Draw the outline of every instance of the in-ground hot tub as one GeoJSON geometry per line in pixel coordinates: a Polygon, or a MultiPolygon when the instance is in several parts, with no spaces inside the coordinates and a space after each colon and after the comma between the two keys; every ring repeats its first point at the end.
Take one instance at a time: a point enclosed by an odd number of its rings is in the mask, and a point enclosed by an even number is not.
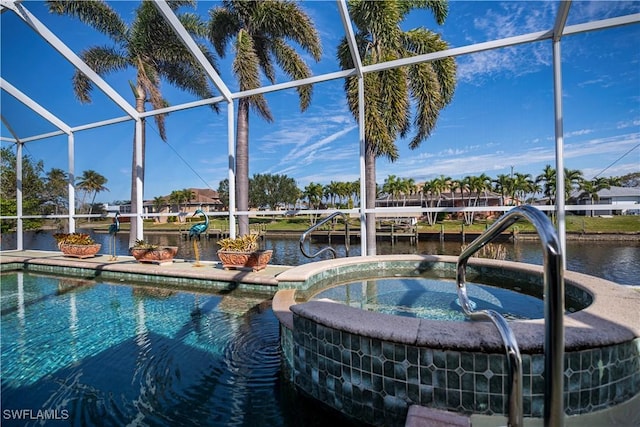
{"type": "MultiPolygon", "coordinates": [[[[351,281],[346,283],[321,289],[305,299],[309,301],[324,301],[340,303],[365,310],[402,316],[439,320],[471,321],[464,312],[460,303],[455,280],[436,277],[429,277],[425,274],[412,277],[404,277],[398,273],[393,276],[351,281]]],[[[509,289],[484,284],[466,283],[466,291],[473,310],[492,310],[511,320],[544,318],[544,304],[542,290],[539,286],[514,281],[509,283],[509,289]]],[[[581,310],[591,303],[592,299],[587,292],[574,292],[575,296],[569,296],[566,300],[566,309],[570,312],[581,310]]],[[[309,292],[301,292],[300,298],[309,292]]]]}
{"type": "MultiPolygon", "coordinates": [[[[290,378],[300,390],[349,416],[377,425],[403,425],[409,406],[413,404],[467,414],[507,414],[507,369],[503,343],[495,326],[488,322],[472,322],[391,315],[324,300],[309,301],[314,295],[338,284],[382,277],[419,277],[426,276],[454,279],[457,258],[444,256],[392,255],[386,256],[348,258],[312,263],[291,269],[278,276],[279,290],[274,299],[273,308],[281,323],[281,342],[290,378]]],[[[568,310],[565,316],[564,405],[566,415],[586,414],[610,408],[638,396],[640,389],[640,292],[608,281],[574,272],[564,272],[565,290],[568,310]]],[[[525,417],[542,417],[544,408],[544,318],[526,320],[516,319],[509,322],[517,340],[522,357],[523,377],[523,412],[525,417]]],[[[474,282],[517,288],[528,294],[542,294],[543,272],[541,266],[483,259],[471,259],[467,269],[467,279],[474,282]]]]}

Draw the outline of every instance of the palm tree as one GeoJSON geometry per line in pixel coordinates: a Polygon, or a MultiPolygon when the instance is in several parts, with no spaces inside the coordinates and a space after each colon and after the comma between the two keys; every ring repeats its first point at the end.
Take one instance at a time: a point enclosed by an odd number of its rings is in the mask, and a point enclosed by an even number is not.
{"type": "Polygon", "coordinates": [[[579,170],[575,170],[564,168],[565,184],[565,202],[570,196],[572,191],[580,188],[580,184],[584,181],[583,173],[579,170]]]}
{"type": "Polygon", "coordinates": [[[65,214],[67,210],[68,199],[66,198],[67,194],[68,179],[69,179],[67,172],[58,168],[52,168],[46,175],[44,188],[45,192],[45,203],[50,203],[53,208],[53,213],[57,215],[61,212],[60,207],[65,214]]]}
{"type": "MultiPolygon", "coordinates": [[[[375,159],[383,155],[393,162],[399,157],[395,142],[397,138],[408,136],[413,126],[416,132],[409,144],[410,148],[417,148],[433,131],[440,111],[452,100],[455,84],[456,65],[453,57],[364,75],[365,131],[365,145],[366,209],[375,208],[375,159]],[[415,106],[414,117],[411,112],[415,106]]],[[[402,30],[401,23],[408,14],[416,9],[427,9],[433,13],[438,24],[443,24],[449,10],[446,1],[415,1],[389,0],[385,1],[349,1],[348,6],[350,16],[357,28],[355,37],[358,51],[364,66],[447,49],[449,45],[437,34],[424,28],[418,28],[407,31],[402,30]]],[[[349,106],[354,117],[358,120],[358,77],[348,77],[345,82],[345,89],[349,106]]],[[[352,69],[354,65],[346,36],[338,46],[338,57],[342,69],[352,69]]],[[[375,256],[375,227],[367,227],[367,253],[375,256]]],[[[375,215],[367,213],[367,222],[375,224],[375,215]]]]}
{"type": "MultiPolygon", "coordinates": [[[[591,181],[583,180],[580,185],[580,190],[582,190],[582,194],[588,195],[590,200],[590,204],[592,205],[599,200],[599,192],[603,189],[609,189],[611,186],[608,179],[600,177],[601,178],[595,178],[591,181]]],[[[593,216],[594,212],[592,209],[590,212],[590,216],[593,216]]]]}
{"type": "MultiPolygon", "coordinates": [[[[603,179],[607,179],[608,182],[610,186],[623,186],[623,181],[622,177],[614,177],[612,176],[608,178],[601,178],[603,179]]],[[[640,176],[640,173],[637,173],[638,176],[640,176]]]]}
{"type": "Polygon", "coordinates": [[[499,193],[500,193],[501,197],[501,205],[505,207],[505,195],[512,195],[513,179],[508,175],[504,174],[500,174],[492,181],[494,184],[494,190],[499,193]]]}
{"type": "Polygon", "coordinates": [[[536,184],[542,183],[543,194],[547,199],[547,204],[551,205],[554,203],[556,191],[556,170],[550,165],[546,165],[544,169],[542,174],[538,175],[535,180],[536,184]]]}
{"type": "Polygon", "coordinates": [[[189,203],[196,198],[196,196],[195,192],[190,189],[184,188],[186,189],[181,190],[183,201],[188,204],[189,203]]]}
{"type": "MultiPolygon", "coordinates": [[[[92,212],[93,204],[94,204],[96,196],[99,192],[106,191],[110,191],[105,186],[108,180],[104,176],[93,170],[85,170],[82,174],[78,179],[77,184],[78,189],[85,191],[85,195],[89,194],[93,194],[92,200],[89,209],[89,216],[92,212]]],[[[88,220],[90,221],[90,217],[88,220]]],[[[84,198],[83,203],[84,205],[84,198]]]]}
{"type": "Polygon", "coordinates": [[[518,204],[522,203],[525,199],[526,194],[534,192],[535,188],[535,184],[530,174],[525,174],[516,172],[512,180],[512,200],[518,199],[518,204]]]}
{"type": "MultiPolygon", "coordinates": [[[[222,6],[211,9],[208,30],[208,37],[220,57],[225,57],[228,44],[232,45],[236,56],[233,62],[233,72],[238,81],[240,92],[261,87],[260,71],[271,83],[275,83],[276,74],[275,65],[279,66],[285,74],[294,79],[302,79],[310,76],[311,72],[300,54],[288,43],[292,41],[319,62],[321,55],[321,46],[318,34],[311,20],[297,3],[281,1],[265,1],[223,0],[222,6]]],[[[253,109],[259,116],[269,122],[274,120],[263,94],[238,99],[236,146],[236,202],[238,211],[247,211],[249,206],[249,172],[248,168],[249,148],[249,107],[253,109]]],[[[306,110],[311,102],[312,86],[302,86],[297,88],[301,111],[306,110]]],[[[239,235],[249,234],[248,215],[238,215],[239,235]]]]}
{"type": "Polygon", "coordinates": [[[449,184],[449,190],[451,194],[451,201],[452,207],[456,207],[455,201],[456,190],[460,190],[461,194],[462,202],[462,206],[464,206],[463,184],[463,180],[451,180],[449,184]]]}
{"type": "MultiPolygon", "coordinates": [[[[311,182],[310,184],[306,186],[303,192],[303,196],[307,199],[309,204],[312,209],[318,209],[324,193],[323,192],[324,187],[320,184],[311,182]]],[[[311,215],[311,225],[315,224],[316,220],[316,215],[311,215]]]]}
{"type": "Polygon", "coordinates": [[[400,192],[403,197],[403,206],[406,206],[407,197],[412,195],[416,193],[416,186],[414,178],[402,178],[400,182],[400,192]]]}
{"type": "MultiPolygon", "coordinates": [[[[136,111],[142,114],[148,101],[155,110],[169,105],[162,96],[160,85],[163,79],[180,88],[204,98],[213,97],[205,72],[188,50],[176,37],[174,32],[151,2],[143,1],[137,8],[132,22],[129,26],[107,3],[101,0],[91,1],[75,1],[47,0],[50,13],[73,16],[109,37],[114,43],[110,46],[100,46],[90,47],[81,54],[83,61],[100,75],[121,71],[131,68],[136,72],[135,81],[130,82],[135,100],[136,111]]],[[[131,182],[131,213],[137,213],[137,177],[144,187],[145,143],[145,120],[141,119],[143,123],[141,135],[142,145],[142,155],[140,159],[136,158],[135,142],[136,138],[134,131],[131,182]],[[137,172],[138,161],[142,165],[141,170],[137,172]]],[[[81,102],[91,103],[90,95],[93,85],[86,75],[77,69],[73,79],[73,85],[76,96],[81,102]]],[[[185,29],[194,37],[204,36],[206,27],[195,14],[177,14],[185,29]]],[[[160,138],[166,142],[165,115],[154,115],[160,138]]],[[[176,0],[167,2],[174,12],[180,7],[187,5],[195,6],[195,0],[176,0]]],[[[132,247],[135,243],[137,232],[136,221],[131,221],[129,243],[132,247]]],[[[201,45],[200,49],[214,67],[213,56],[205,46],[201,45]]]]}
{"type": "MultiPolygon", "coordinates": [[[[468,176],[463,179],[463,188],[469,191],[468,207],[477,206],[481,192],[486,192],[489,185],[490,179],[484,172],[481,176],[468,176]]],[[[475,216],[475,212],[464,212],[465,223],[472,226],[475,216]]]]}
{"type": "Polygon", "coordinates": [[[342,207],[345,205],[344,200],[349,198],[349,196],[351,192],[351,183],[347,182],[342,182],[342,181],[337,183],[337,194],[339,201],[339,206],[342,207]]]}
{"type": "MultiPolygon", "coordinates": [[[[465,192],[468,192],[468,199],[467,206],[471,207],[472,199],[472,194],[475,188],[475,180],[474,182],[475,177],[467,176],[460,180],[460,186],[462,202],[462,206],[465,207],[464,198],[465,192]]],[[[467,212],[463,212],[463,216],[465,224],[470,225],[473,219],[471,216],[472,213],[467,212]]]]}
{"type": "Polygon", "coordinates": [[[339,192],[339,187],[340,183],[336,181],[331,181],[329,184],[324,187],[324,195],[327,199],[328,202],[330,206],[335,207],[335,199],[339,192]]]}
{"type": "MultiPolygon", "coordinates": [[[[425,183],[423,189],[424,192],[428,194],[429,198],[429,207],[434,207],[433,205],[434,197],[437,197],[436,207],[439,207],[442,199],[441,196],[442,193],[449,190],[451,186],[451,178],[447,176],[442,175],[441,176],[425,183]]],[[[429,225],[434,225],[436,221],[437,217],[437,212],[427,212],[427,218],[429,225]]]]}
{"type": "Polygon", "coordinates": [[[484,173],[482,173],[478,178],[477,184],[478,190],[482,192],[484,195],[485,202],[485,206],[488,206],[488,193],[491,189],[491,183],[492,181],[490,177],[484,173]]]}
{"type": "Polygon", "coordinates": [[[387,195],[387,206],[389,206],[389,200],[394,203],[395,198],[398,193],[399,182],[399,178],[395,175],[389,175],[383,183],[382,188],[382,192],[387,195]]]}
{"type": "MultiPolygon", "coordinates": [[[[153,200],[152,205],[155,213],[160,213],[162,209],[166,204],[166,201],[164,197],[160,196],[156,196],[153,200]]],[[[160,217],[157,217],[157,221],[160,222],[160,217]]]]}
{"type": "Polygon", "coordinates": [[[349,209],[353,208],[354,206],[354,200],[357,199],[359,204],[360,196],[360,181],[358,178],[358,180],[351,182],[347,183],[348,185],[348,205],[349,209]]]}
{"type": "MultiPolygon", "coordinates": [[[[549,202],[548,204],[554,204],[557,197],[557,189],[556,170],[549,165],[546,165],[542,173],[536,177],[535,184],[543,182],[543,194],[548,198],[549,202]]],[[[564,168],[565,187],[563,196],[565,201],[567,200],[573,190],[579,188],[580,184],[584,179],[581,171],[564,168]]]]}
{"type": "Polygon", "coordinates": [[[179,214],[181,211],[181,206],[182,204],[185,200],[185,195],[183,191],[179,190],[175,190],[170,193],[170,194],[168,198],[172,206],[175,205],[177,206],[177,213],[179,214]]]}

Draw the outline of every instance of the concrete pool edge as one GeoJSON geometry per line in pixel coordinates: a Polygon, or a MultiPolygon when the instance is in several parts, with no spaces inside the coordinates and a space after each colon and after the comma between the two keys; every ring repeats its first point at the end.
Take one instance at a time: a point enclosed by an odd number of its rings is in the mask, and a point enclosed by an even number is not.
{"type": "Polygon", "coordinates": [[[59,252],[28,250],[30,251],[4,251],[0,253],[0,272],[5,272],[21,270],[37,273],[60,274],[78,277],[120,281],[125,280],[148,285],[183,287],[193,290],[195,288],[202,291],[216,291],[238,289],[247,291],[275,293],[278,286],[277,275],[290,267],[286,266],[270,265],[265,270],[254,272],[248,269],[238,270],[224,270],[219,262],[201,261],[202,267],[195,267],[192,261],[176,258],[173,263],[166,265],[146,264],[137,262],[132,256],[119,256],[117,261],[109,261],[107,256],[101,255],[94,258],[80,259],[65,257],[59,252]]]}

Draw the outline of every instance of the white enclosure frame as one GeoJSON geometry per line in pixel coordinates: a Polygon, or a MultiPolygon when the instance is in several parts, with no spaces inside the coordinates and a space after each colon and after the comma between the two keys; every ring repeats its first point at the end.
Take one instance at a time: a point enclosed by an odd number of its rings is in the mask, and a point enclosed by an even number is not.
{"type": "MultiPolygon", "coordinates": [[[[68,125],[0,77],[0,87],[56,127],[58,131],[21,138],[13,132],[9,123],[2,116],[2,121],[14,138],[1,137],[3,141],[17,144],[17,216],[1,216],[2,219],[17,219],[17,250],[23,250],[23,218],[68,218],[70,232],[75,231],[75,219],[80,216],[75,214],[74,133],[80,131],[132,120],[136,122],[136,151],[140,160],[141,148],[141,118],[222,102],[227,104],[227,133],[229,164],[229,210],[228,214],[231,236],[235,237],[235,215],[249,215],[257,212],[237,211],[235,205],[235,159],[234,100],[256,94],[263,94],[353,76],[358,77],[359,103],[360,207],[346,212],[359,215],[361,226],[361,255],[375,254],[375,241],[368,243],[366,229],[375,225],[366,223],[366,213],[384,213],[405,214],[431,212],[485,211],[487,207],[447,208],[384,208],[366,209],[364,120],[365,114],[363,76],[368,73],[451,57],[545,40],[550,40],[553,54],[553,75],[556,155],[555,167],[558,172],[564,170],[563,137],[562,79],[560,47],[563,36],[640,23],[640,13],[569,26],[565,26],[572,0],[560,0],[554,26],[547,30],[449,49],[442,51],[367,66],[363,66],[357,51],[354,32],[345,0],[336,0],[355,67],[349,70],[339,71],[239,92],[232,92],[216,72],[164,0],[153,0],[156,6],[174,30],[176,34],[198,61],[222,96],[182,104],[140,114],[40,21],[29,12],[22,0],[0,0],[0,13],[11,11],[18,16],[79,70],[88,76],[90,80],[124,111],[125,116],[74,127],[68,125]],[[21,182],[22,164],[22,147],[25,143],[63,134],[68,136],[69,211],[68,215],[30,216],[23,215],[21,182]]],[[[558,198],[555,206],[540,206],[544,210],[555,210],[562,250],[566,249],[565,210],[591,210],[592,206],[565,206],[563,198],[558,198]]],[[[122,215],[134,217],[137,225],[136,239],[143,239],[143,207],[141,179],[138,175],[138,193],[133,201],[138,209],[136,214],[122,215]]],[[[564,176],[561,172],[557,176],[557,188],[564,188],[564,176]]],[[[615,209],[632,209],[638,206],[631,204],[627,205],[616,204],[615,209]]],[[[333,210],[312,211],[306,210],[299,213],[327,213],[333,210]]],[[[492,211],[506,211],[511,207],[491,207],[492,211]]],[[[259,214],[282,214],[282,211],[263,211],[259,214]]]]}

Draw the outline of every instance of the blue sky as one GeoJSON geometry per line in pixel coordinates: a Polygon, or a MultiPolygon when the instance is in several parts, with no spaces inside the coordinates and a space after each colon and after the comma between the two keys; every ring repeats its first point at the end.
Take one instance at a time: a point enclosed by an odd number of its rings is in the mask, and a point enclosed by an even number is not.
{"type": "MultiPolygon", "coordinates": [[[[442,111],[433,135],[416,150],[408,149],[408,140],[399,140],[400,158],[394,164],[380,158],[377,163],[377,183],[381,183],[391,174],[421,182],[443,174],[456,178],[484,173],[492,177],[514,171],[538,176],[546,164],[555,165],[552,44],[547,41],[458,57],[458,82],[453,102],[442,111]]],[[[640,24],[564,37],[562,44],[565,163],[566,168],[580,169],[586,178],[620,175],[640,171],[640,24]]],[[[311,182],[352,181],[359,178],[358,128],[346,105],[342,80],[315,84],[311,107],[301,114],[296,94],[292,89],[265,95],[276,120],[269,124],[253,114],[250,119],[250,173],[285,174],[295,179],[301,189],[311,182]]],[[[166,119],[168,143],[161,141],[152,120],[148,120],[145,200],[187,187],[218,189],[219,181],[227,177],[227,117],[224,105],[219,115],[204,107],[172,113],[166,119]]],[[[12,13],[7,11],[1,15],[1,76],[72,127],[126,115],[98,89],[92,91],[93,104],[82,104],[74,98],[71,82],[73,67],[12,13]]],[[[453,48],[552,28],[558,3],[554,1],[532,2],[451,1],[448,21],[437,27],[427,10],[411,13],[403,28],[424,26],[438,32],[453,48]]],[[[107,177],[109,191],[98,195],[97,201],[128,200],[133,129],[133,121],[75,133],[76,176],[91,168],[107,177]]],[[[335,57],[336,47],[344,33],[335,1],[309,1],[302,4],[319,29],[324,51],[320,63],[309,63],[315,75],[340,70],[335,57]]],[[[26,1],[25,6],[77,54],[87,47],[109,43],[103,36],[72,18],[49,15],[42,2],[26,1]]],[[[20,137],[28,137],[56,130],[2,90],[1,99],[2,114],[20,137]]],[[[640,12],[640,2],[572,2],[568,25],[640,12]]],[[[64,135],[26,143],[26,154],[44,162],[45,170],[67,167],[67,140],[64,135]]],[[[133,102],[128,80],[134,77],[133,70],[103,76],[127,101],[133,102]]],[[[220,75],[233,92],[237,87],[231,72],[231,53],[224,59],[218,59],[220,75]]],[[[171,105],[192,101],[194,97],[164,84],[163,93],[171,105]]],[[[126,20],[130,20],[137,2],[112,2],[126,20]]],[[[216,2],[200,1],[197,11],[204,15],[216,2]]],[[[3,123],[1,137],[12,136],[3,123]]],[[[282,74],[277,81],[287,81],[282,74]]]]}

